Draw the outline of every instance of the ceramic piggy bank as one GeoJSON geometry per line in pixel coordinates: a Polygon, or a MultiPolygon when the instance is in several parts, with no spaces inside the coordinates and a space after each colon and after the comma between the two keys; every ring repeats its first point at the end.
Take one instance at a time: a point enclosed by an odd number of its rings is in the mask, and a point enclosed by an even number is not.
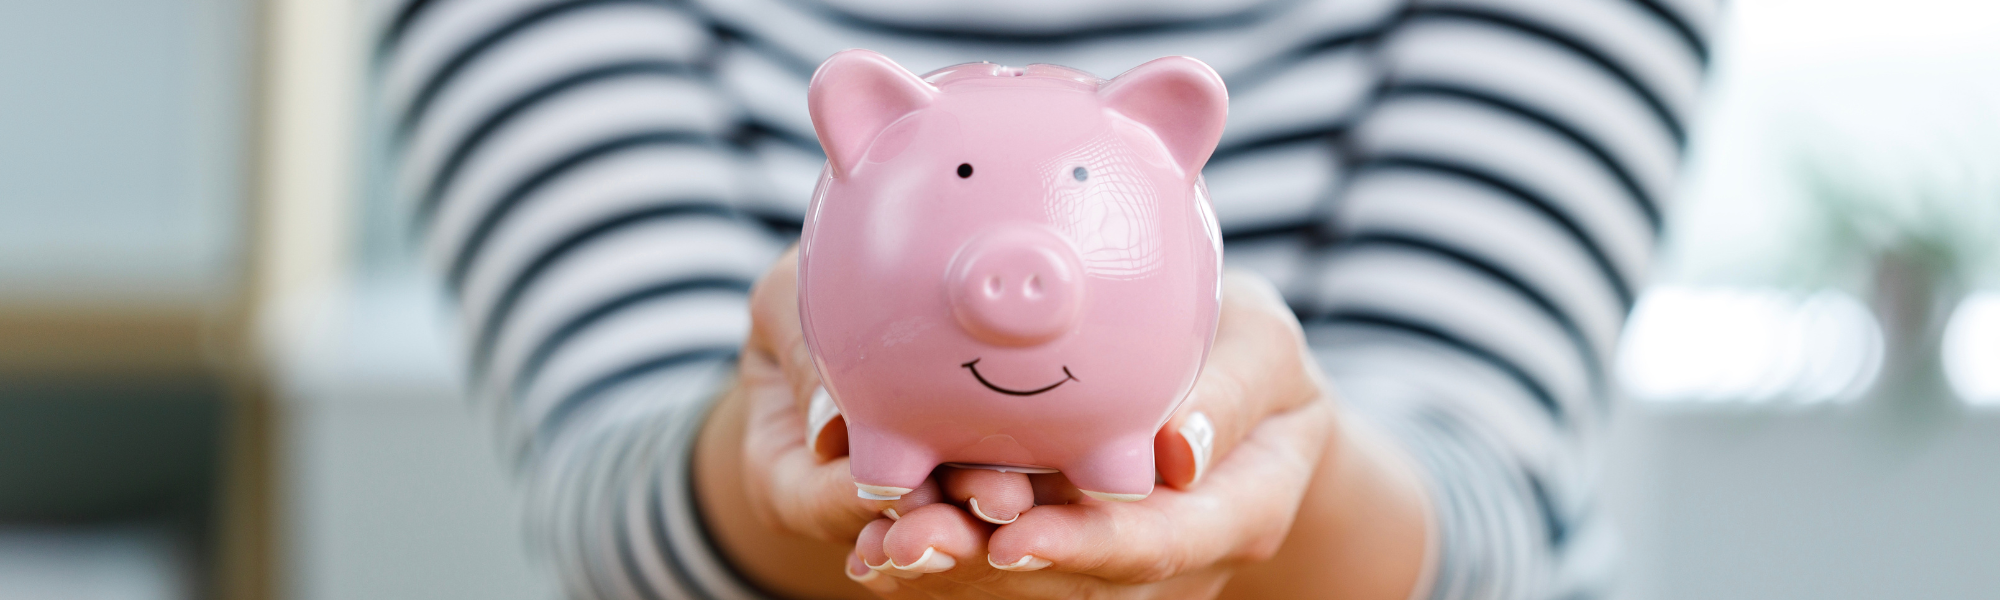
{"type": "Polygon", "coordinates": [[[802,234],[798,281],[804,335],[824,385],[846,423],[852,473],[863,498],[892,498],[917,488],[940,463],[1034,472],[1061,471],[1075,487],[1099,499],[1131,501],[1150,495],[1155,479],[1153,437],[1191,388],[1214,335],[1219,312],[1221,241],[1200,172],[1224,128],[1227,91],[1208,66],[1186,57],[1158,58],[1108,81],[1058,65],[1011,68],[983,62],[949,67],[920,78],[873,51],[849,50],[826,60],[811,81],[808,108],[828,159],[802,234]]]}

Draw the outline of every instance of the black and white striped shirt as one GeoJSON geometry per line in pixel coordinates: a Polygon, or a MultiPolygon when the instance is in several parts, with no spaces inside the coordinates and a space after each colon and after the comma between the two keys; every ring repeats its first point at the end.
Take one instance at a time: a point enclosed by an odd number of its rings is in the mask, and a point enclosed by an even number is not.
{"type": "Polygon", "coordinates": [[[747,288],[795,236],[823,160],[805,109],[806,81],[821,59],[851,46],[879,50],[915,72],[971,61],[1065,64],[1109,77],[1157,56],[1190,55],[1213,65],[1230,86],[1230,124],[1205,173],[1225,235],[1227,264],[1259,272],[1281,286],[1352,413],[1390,430],[1425,469],[1436,506],[1436,598],[1588,597],[1605,583],[1609,541],[1593,510],[1591,487],[1608,405],[1605,360],[1648,264],[1706,61],[1705,33],[1717,9],[1707,0],[394,0],[378,2],[376,72],[395,181],[423,250],[461,307],[473,385],[527,479],[532,532],[577,598],[757,598],[706,541],[688,480],[692,438],[748,327],[747,288]]]}

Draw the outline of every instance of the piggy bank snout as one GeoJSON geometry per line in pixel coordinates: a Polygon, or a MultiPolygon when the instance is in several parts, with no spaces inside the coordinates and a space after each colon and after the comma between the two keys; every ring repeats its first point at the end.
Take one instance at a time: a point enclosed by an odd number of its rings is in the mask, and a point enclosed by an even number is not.
{"type": "Polygon", "coordinates": [[[1082,308],[1083,279],[1078,258],[1070,245],[1052,233],[1035,228],[1009,228],[987,233],[968,242],[957,253],[947,280],[953,312],[962,328],[979,340],[996,345],[1029,346],[1047,342],[1074,328],[1082,308]]]}

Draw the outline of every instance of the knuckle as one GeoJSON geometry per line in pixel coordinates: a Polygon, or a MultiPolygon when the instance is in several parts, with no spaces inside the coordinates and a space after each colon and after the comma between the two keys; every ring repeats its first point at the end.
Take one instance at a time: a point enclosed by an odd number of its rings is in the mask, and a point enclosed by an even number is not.
{"type": "Polygon", "coordinates": [[[1222,416],[1219,409],[1232,408],[1240,403],[1245,396],[1246,386],[1240,375],[1226,369],[1219,369],[1204,373],[1201,376],[1211,382],[1204,390],[1203,404],[1209,406],[1195,406],[1194,409],[1203,409],[1207,412],[1214,413],[1209,415],[1211,419],[1222,416]]]}
{"type": "Polygon", "coordinates": [[[1156,550],[1123,578],[1126,583],[1139,584],[1152,584],[1170,579],[1185,571],[1186,557],[1176,553],[1156,550]]]}
{"type": "Polygon", "coordinates": [[[795,491],[793,501],[787,503],[791,509],[778,508],[775,512],[782,532],[801,537],[823,541],[834,541],[840,539],[840,507],[832,505],[824,499],[811,498],[795,491]]]}
{"type": "Polygon", "coordinates": [[[768,312],[784,292],[780,287],[787,287],[781,273],[774,272],[767,273],[755,281],[751,288],[750,295],[752,306],[760,312],[768,312]]]}
{"type": "Polygon", "coordinates": [[[765,512],[769,513],[769,518],[777,530],[788,534],[803,535],[815,528],[811,519],[806,518],[800,511],[790,510],[781,510],[774,506],[765,506],[765,512]]]}
{"type": "Polygon", "coordinates": [[[1275,340],[1292,343],[1303,346],[1306,341],[1303,329],[1296,316],[1282,300],[1276,300],[1271,304],[1263,307],[1257,313],[1259,317],[1256,322],[1261,331],[1262,336],[1275,340]]]}
{"type": "Polygon", "coordinates": [[[1234,552],[1226,557],[1226,562],[1237,564],[1248,564],[1264,562],[1276,557],[1287,537],[1292,525],[1292,519],[1288,516],[1268,520],[1253,524],[1248,528],[1254,530],[1241,539],[1234,552]]]}
{"type": "Polygon", "coordinates": [[[1285,303],[1282,294],[1269,280],[1255,273],[1240,271],[1234,273],[1229,279],[1228,287],[1249,307],[1264,315],[1291,314],[1285,303]]]}
{"type": "Polygon", "coordinates": [[[763,273],[751,286],[750,297],[753,314],[760,319],[776,317],[783,308],[791,302],[796,289],[796,272],[789,253],[786,258],[779,261],[763,273]]]}
{"type": "Polygon", "coordinates": [[[1271,535],[1267,534],[1253,537],[1244,547],[1241,554],[1241,560],[1245,562],[1256,563],[1267,561],[1275,557],[1280,549],[1284,539],[1283,535],[1271,535]]]}

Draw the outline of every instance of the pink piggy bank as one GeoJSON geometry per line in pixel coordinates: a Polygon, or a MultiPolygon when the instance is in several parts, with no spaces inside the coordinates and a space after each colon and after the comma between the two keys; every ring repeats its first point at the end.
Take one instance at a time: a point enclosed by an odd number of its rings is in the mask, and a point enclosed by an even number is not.
{"type": "Polygon", "coordinates": [[[946,68],[919,78],[878,53],[851,49],[827,59],[811,80],[808,108],[828,160],[802,232],[798,282],[803,333],[827,392],[845,419],[853,474],[862,498],[894,499],[916,487],[941,463],[1031,472],[1061,471],[1077,488],[1103,500],[1134,501],[1150,495],[1155,481],[1153,437],[1191,389],[1214,335],[1219,313],[1221,239],[1200,172],[1224,128],[1227,95],[1222,80],[1205,64],[1183,56],[1157,59],[1107,81],[1073,69],[1039,64],[1020,69],[979,62],[946,68]]]}

